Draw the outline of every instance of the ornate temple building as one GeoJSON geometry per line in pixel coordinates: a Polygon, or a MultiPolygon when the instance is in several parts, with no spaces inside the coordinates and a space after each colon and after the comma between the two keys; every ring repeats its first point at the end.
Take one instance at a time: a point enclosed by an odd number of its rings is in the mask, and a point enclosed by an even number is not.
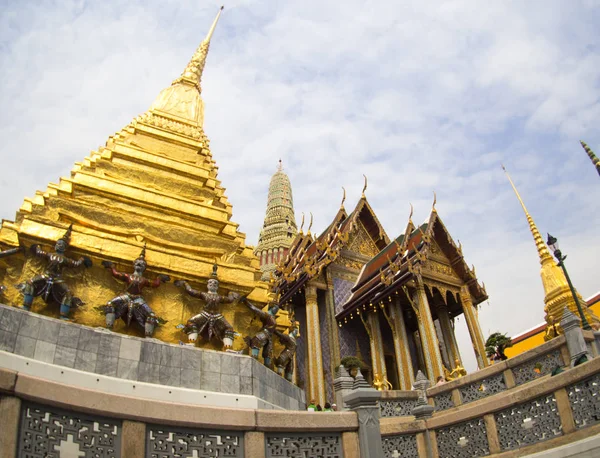
{"type": "Polygon", "coordinates": [[[538,250],[545,293],[545,341],[536,349],[490,365],[478,319],[478,306],[488,295],[434,206],[424,223],[414,224],[411,211],[405,230],[391,240],[364,194],[349,213],[343,204],[319,236],[296,228],[290,180],[280,165],[270,182],[265,222],[256,249],[247,245],[233,218],[203,127],[204,115],[200,82],[220,11],[206,36],[179,78],[159,94],[152,106],[74,167],[70,175],[24,202],[13,221],[1,221],[0,234],[0,449],[1,457],[82,456],[125,458],[190,457],[251,458],[289,456],[346,458],[520,456],[557,449],[551,456],[573,456],[558,449],[576,443],[578,451],[600,450],[600,333],[581,329],[563,272],[558,269],[518,193],[538,250]],[[455,337],[454,321],[463,314],[480,370],[467,376],[455,337]],[[326,406],[336,398],[340,412],[326,406]],[[450,381],[429,386],[444,375],[450,381]],[[345,358],[350,374],[340,366],[345,358]]]}
{"type": "MultiPolygon", "coordinates": [[[[204,105],[201,95],[201,81],[212,37],[218,20],[217,16],[208,33],[179,77],[160,93],[149,109],[107,140],[105,145],[74,166],[70,176],[25,200],[13,221],[3,221],[0,230],[0,242],[11,247],[38,244],[45,248],[52,247],[71,225],[69,256],[88,255],[95,263],[91,269],[72,270],[68,275],[73,291],[87,306],[75,309],[71,316],[76,322],[94,326],[104,326],[104,316],[94,309],[118,294],[123,288],[99,262],[110,261],[120,270],[128,271],[144,247],[149,276],[168,275],[174,280],[182,279],[204,287],[216,262],[218,269],[218,279],[222,290],[233,291],[263,305],[267,302],[267,283],[260,281],[259,262],[232,218],[232,207],[218,178],[218,171],[204,128],[204,105]]],[[[178,289],[169,282],[148,294],[150,308],[167,323],[157,328],[154,336],[167,342],[178,342],[185,337],[175,326],[196,313],[197,303],[182,297],[178,289]]],[[[18,284],[41,270],[36,257],[20,255],[3,260],[6,268],[0,270],[0,283],[7,285],[18,284]]],[[[243,306],[225,304],[222,312],[236,330],[245,331],[251,328],[252,314],[243,306]]],[[[276,207],[273,213],[278,214],[287,204],[279,205],[278,199],[292,199],[282,181],[274,179],[276,207]]],[[[57,310],[35,300],[32,311],[57,317],[57,310]]],[[[13,288],[8,288],[4,295],[8,303],[21,304],[21,295],[13,288]]],[[[117,324],[115,331],[137,334],[137,330],[117,324]]],[[[242,337],[237,335],[234,349],[244,348],[242,337]]],[[[295,232],[294,214],[290,212],[289,227],[295,232]]]]}
{"type": "Polygon", "coordinates": [[[287,258],[276,270],[276,283],[281,295],[281,303],[292,311],[299,323],[304,337],[297,350],[297,378],[310,398],[322,404],[333,397],[332,384],[335,370],[343,357],[352,356],[361,358],[370,377],[388,380],[394,389],[410,390],[417,370],[421,370],[433,380],[456,369],[462,369],[460,353],[454,335],[454,319],[461,314],[465,316],[479,367],[487,367],[483,336],[478,322],[477,305],[488,298],[485,289],[477,280],[474,268],[469,268],[464,259],[461,246],[454,242],[434,207],[427,221],[417,227],[409,217],[406,231],[390,241],[364,194],[354,209],[348,214],[343,204],[325,231],[317,237],[300,233],[294,240],[287,258]]]}
{"type": "Polygon", "coordinates": [[[295,219],[291,184],[288,175],[283,172],[282,161],[280,160],[276,173],[272,176],[269,187],[265,220],[259,236],[259,240],[254,252],[259,259],[263,280],[269,280],[271,274],[275,269],[277,264],[283,261],[288,254],[289,248],[297,233],[297,227],[295,219]]]}

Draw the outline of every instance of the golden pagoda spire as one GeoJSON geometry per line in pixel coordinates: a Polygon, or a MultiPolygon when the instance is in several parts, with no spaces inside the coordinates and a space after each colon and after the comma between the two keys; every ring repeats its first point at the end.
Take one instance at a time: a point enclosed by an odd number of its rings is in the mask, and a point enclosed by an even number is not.
{"type": "Polygon", "coordinates": [[[204,104],[201,98],[201,79],[204,69],[211,39],[223,8],[221,7],[209,30],[208,34],[199,46],[179,78],[173,81],[170,86],[162,90],[148,111],[137,120],[165,129],[173,130],[179,134],[184,134],[201,141],[207,146],[207,140],[203,131],[204,117],[204,104]]]}
{"type": "MultiPolygon", "coordinates": [[[[563,272],[554,261],[539,231],[527,209],[506,169],[502,166],[513,189],[525,213],[530,229],[535,241],[541,265],[540,272],[545,293],[544,302],[545,319],[547,323],[545,339],[548,340],[555,337],[555,331],[556,327],[561,321],[565,307],[577,314],[577,305],[570,290],[563,272]]],[[[597,322],[597,318],[590,314],[590,310],[584,306],[584,312],[589,323],[597,322]]],[[[576,293],[580,304],[585,304],[579,293],[576,293]]]]}
{"type": "Polygon", "coordinates": [[[201,92],[201,78],[205,65],[212,36],[214,32],[224,6],[221,6],[212,24],[206,37],[201,43],[192,57],[190,61],[179,78],[172,83],[175,84],[181,82],[187,82],[196,86],[199,92],[201,92]]]}
{"type": "Polygon", "coordinates": [[[584,149],[590,158],[592,162],[595,166],[598,173],[600,176],[600,160],[589,147],[585,142],[581,141],[580,142],[581,144],[584,149]]]}
{"type": "Polygon", "coordinates": [[[530,230],[533,236],[537,249],[541,264],[543,265],[548,258],[552,262],[552,257],[549,252],[544,240],[527,209],[512,180],[505,167],[502,164],[502,167],[523,209],[529,224],[530,230]]]}

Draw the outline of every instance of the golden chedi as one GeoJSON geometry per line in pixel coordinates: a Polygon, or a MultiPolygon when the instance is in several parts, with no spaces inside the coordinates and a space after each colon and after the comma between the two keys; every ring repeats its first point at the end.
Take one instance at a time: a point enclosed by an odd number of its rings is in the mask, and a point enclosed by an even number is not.
{"type": "MultiPolygon", "coordinates": [[[[578,309],[564,274],[550,253],[536,225],[526,207],[508,173],[503,165],[503,168],[512,187],[523,209],[536,245],[541,266],[540,272],[545,293],[544,304],[545,320],[547,324],[544,340],[549,340],[556,336],[558,332],[562,332],[559,325],[566,307],[577,316],[579,316],[578,309]]],[[[581,305],[587,321],[593,326],[597,327],[599,323],[598,319],[587,306],[580,294],[576,292],[579,304],[581,305]]]]}
{"type": "MultiPolygon", "coordinates": [[[[70,245],[66,254],[71,257],[90,256],[95,266],[82,272],[66,273],[65,278],[72,290],[86,305],[73,310],[71,316],[75,322],[92,326],[105,326],[105,316],[96,310],[124,289],[101,264],[102,260],[113,262],[116,269],[128,271],[145,244],[150,279],[163,275],[187,281],[204,292],[214,264],[218,265],[220,288],[223,295],[233,291],[263,305],[267,302],[267,283],[260,281],[259,261],[245,242],[245,235],[232,220],[232,207],[224,193],[203,127],[204,107],[201,95],[201,80],[211,40],[220,14],[220,10],[208,33],[179,78],[161,92],[148,111],[135,119],[72,169],[70,177],[62,178],[23,203],[14,221],[2,221],[0,240],[3,249],[38,244],[48,250],[72,224],[70,245]]],[[[185,296],[171,282],[147,293],[146,299],[153,311],[168,322],[155,330],[154,337],[175,343],[186,336],[176,326],[199,312],[204,305],[185,296]]],[[[2,299],[5,303],[21,306],[23,298],[12,285],[23,282],[42,271],[43,265],[30,254],[19,254],[1,259],[0,284],[8,286],[2,299]]],[[[225,305],[222,312],[238,333],[246,334],[257,331],[250,324],[253,314],[239,303],[225,305]]],[[[58,317],[58,309],[35,300],[31,311],[58,317]]],[[[120,321],[115,324],[114,331],[142,335],[135,327],[128,328],[120,321]]],[[[234,349],[243,348],[242,336],[235,336],[234,349]]]]}

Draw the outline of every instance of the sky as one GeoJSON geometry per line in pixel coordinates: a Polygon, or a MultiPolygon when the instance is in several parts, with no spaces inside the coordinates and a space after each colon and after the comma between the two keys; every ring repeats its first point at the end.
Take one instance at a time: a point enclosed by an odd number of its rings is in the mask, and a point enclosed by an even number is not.
{"type": "MultiPolygon", "coordinates": [[[[404,231],[412,202],[415,222],[428,218],[435,190],[440,216],[490,294],[479,313],[483,335],[498,331],[512,336],[544,321],[543,294],[537,253],[524,214],[502,170],[505,164],[542,234],[551,233],[559,239],[572,280],[585,299],[600,290],[599,222],[600,178],[579,143],[581,138],[600,154],[600,95],[599,1],[514,1],[492,2],[348,1],[343,2],[239,0],[226,5],[214,35],[202,81],[206,132],[236,221],[252,246],[256,244],[265,213],[269,180],[281,158],[291,181],[298,224],[302,212],[314,214],[313,234],[326,228],[339,208],[343,185],[347,191],[346,208],[351,209],[359,199],[365,174],[370,179],[366,195],[390,238],[404,231]]],[[[0,155],[2,159],[0,217],[11,221],[24,199],[70,173],[71,168],[138,115],[146,111],[160,91],[181,73],[211,24],[220,4],[213,1],[0,1],[0,155]]],[[[467,370],[474,370],[474,358],[464,320],[458,319],[457,334],[467,370]]]]}

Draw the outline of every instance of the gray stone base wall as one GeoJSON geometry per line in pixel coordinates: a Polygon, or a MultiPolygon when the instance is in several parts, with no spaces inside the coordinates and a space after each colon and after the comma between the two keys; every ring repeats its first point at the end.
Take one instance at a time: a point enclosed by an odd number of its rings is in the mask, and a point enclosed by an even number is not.
{"type": "Polygon", "coordinates": [[[93,328],[40,315],[17,308],[0,304],[0,350],[47,363],[118,378],[162,385],[235,394],[253,395],[260,399],[285,409],[297,410],[305,407],[304,392],[297,387],[249,356],[166,343],[153,339],[138,338],[115,333],[103,328],[93,328]]]}

